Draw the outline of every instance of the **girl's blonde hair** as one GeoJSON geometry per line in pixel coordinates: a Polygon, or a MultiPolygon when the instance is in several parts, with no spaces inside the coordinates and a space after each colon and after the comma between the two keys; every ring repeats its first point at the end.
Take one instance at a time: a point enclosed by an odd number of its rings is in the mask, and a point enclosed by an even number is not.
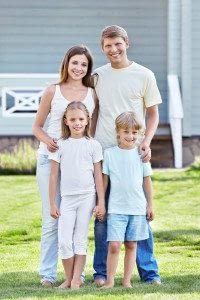
{"type": "Polygon", "coordinates": [[[116,131],[117,132],[121,129],[132,129],[140,131],[142,128],[142,124],[137,118],[135,113],[130,111],[129,111],[121,114],[117,117],[115,121],[116,131]]]}
{"type": "Polygon", "coordinates": [[[65,110],[64,114],[61,121],[61,131],[62,137],[64,140],[69,138],[71,134],[70,130],[68,125],[65,124],[65,119],[67,118],[67,114],[69,110],[76,110],[78,109],[84,112],[87,118],[88,123],[87,124],[85,128],[84,135],[85,137],[89,138],[91,137],[90,132],[90,123],[91,123],[88,109],[86,107],[82,102],[78,101],[74,101],[70,103],[65,110]]]}
{"type": "Polygon", "coordinates": [[[88,61],[88,67],[86,75],[83,77],[82,81],[84,86],[89,87],[93,87],[91,76],[93,65],[93,59],[89,49],[86,46],[82,45],[78,45],[71,47],[66,53],[61,64],[60,69],[60,81],[57,83],[60,84],[64,83],[67,81],[68,75],[68,71],[69,61],[73,56],[78,55],[85,55],[88,61]]]}

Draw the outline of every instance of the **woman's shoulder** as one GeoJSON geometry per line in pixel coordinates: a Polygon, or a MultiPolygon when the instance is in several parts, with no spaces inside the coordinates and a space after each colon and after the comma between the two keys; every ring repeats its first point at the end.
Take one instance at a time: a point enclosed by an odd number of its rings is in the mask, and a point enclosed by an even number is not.
{"type": "Polygon", "coordinates": [[[54,84],[50,84],[52,85],[47,86],[44,91],[43,94],[43,96],[51,97],[51,99],[54,95],[56,90],[56,85],[54,84]]]}

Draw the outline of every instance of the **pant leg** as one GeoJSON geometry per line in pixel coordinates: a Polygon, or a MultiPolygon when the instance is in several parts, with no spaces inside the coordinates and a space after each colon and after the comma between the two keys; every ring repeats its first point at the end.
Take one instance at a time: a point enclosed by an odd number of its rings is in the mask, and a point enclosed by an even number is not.
{"type": "MultiPolygon", "coordinates": [[[[99,278],[103,278],[106,279],[106,264],[108,251],[107,232],[107,220],[105,217],[104,221],[100,221],[97,219],[95,219],[94,230],[95,249],[94,256],[93,266],[95,273],[93,274],[94,280],[99,277],[99,278]]],[[[106,204],[106,210],[107,210],[109,194],[110,192],[110,184],[109,182],[108,188],[106,192],[105,198],[106,204]]]]}
{"type": "Polygon", "coordinates": [[[58,221],[58,241],[59,255],[61,259],[68,259],[74,256],[74,231],[76,222],[77,214],[77,205],[75,196],[63,196],[61,201],[60,210],[60,214],[61,214],[58,221]]]}
{"type": "Polygon", "coordinates": [[[156,280],[160,281],[160,277],[158,271],[158,265],[155,257],[154,254],[153,237],[152,232],[150,225],[149,226],[149,238],[145,240],[139,241],[137,243],[137,251],[136,262],[139,274],[142,281],[144,281],[148,282],[156,280]]]}
{"type": "MultiPolygon", "coordinates": [[[[38,155],[37,166],[37,172],[36,172],[39,190],[42,202],[42,226],[41,245],[40,268],[39,272],[41,277],[41,281],[48,280],[52,282],[55,282],[57,273],[58,249],[58,233],[57,235],[58,227],[58,223],[55,219],[50,216],[49,189],[50,161],[47,155],[38,155]]],[[[59,208],[60,202],[60,189],[58,184],[56,196],[56,203],[59,208]]]]}
{"type": "Polygon", "coordinates": [[[75,254],[80,255],[86,255],[87,253],[87,243],[88,237],[89,225],[93,210],[95,206],[96,199],[96,195],[94,194],[89,194],[85,195],[80,195],[76,198],[78,198],[77,203],[78,207],[77,208],[76,222],[74,232],[74,250],[75,254]]]}

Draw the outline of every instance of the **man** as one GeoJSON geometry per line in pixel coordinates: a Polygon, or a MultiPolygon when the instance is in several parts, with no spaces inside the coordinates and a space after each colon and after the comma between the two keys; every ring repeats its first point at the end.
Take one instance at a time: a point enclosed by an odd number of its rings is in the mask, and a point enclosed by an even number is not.
{"type": "MultiPolygon", "coordinates": [[[[99,68],[94,72],[97,74],[96,79],[95,91],[99,100],[99,110],[96,114],[97,122],[95,137],[101,144],[104,150],[117,144],[115,136],[115,120],[118,115],[126,111],[134,111],[141,120],[143,124],[143,136],[141,133],[141,142],[138,148],[139,153],[143,153],[142,156],[144,162],[150,161],[151,153],[150,144],[158,125],[159,118],[157,105],[162,102],[154,74],[148,69],[128,59],[127,54],[127,50],[129,47],[129,42],[127,32],[122,28],[116,25],[106,27],[102,32],[101,41],[103,51],[110,63],[99,68]],[[147,118],[145,130],[145,114],[147,118]]],[[[137,257],[136,261],[139,274],[142,281],[159,285],[161,284],[157,263],[153,253],[153,238],[150,226],[149,227],[149,239],[138,242],[137,257]]],[[[106,240],[107,236],[107,227],[106,220],[102,222],[95,219],[95,243],[94,266],[95,273],[94,276],[94,283],[100,286],[104,285],[106,277],[106,261],[108,248],[108,244],[106,240]]],[[[107,190],[106,200],[108,200],[109,190],[107,190]]]]}

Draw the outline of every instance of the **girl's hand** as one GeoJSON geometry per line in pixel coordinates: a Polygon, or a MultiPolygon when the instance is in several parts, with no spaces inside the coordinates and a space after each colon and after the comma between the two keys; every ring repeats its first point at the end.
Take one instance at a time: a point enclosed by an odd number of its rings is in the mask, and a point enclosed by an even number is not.
{"type": "Polygon", "coordinates": [[[152,221],[153,220],[155,216],[153,207],[152,206],[148,206],[147,204],[147,208],[146,217],[148,221],[152,221]]]}
{"type": "Polygon", "coordinates": [[[57,141],[58,140],[54,138],[50,138],[47,144],[47,149],[51,152],[55,152],[58,148],[57,141]]]}
{"type": "Polygon", "coordinates": [[[60,214],[59,210],[57,209],[56,205],[55,205],[51,207],[50,212],[51,217],[53,217],[55,219],[59,218],[60,214]]]}

